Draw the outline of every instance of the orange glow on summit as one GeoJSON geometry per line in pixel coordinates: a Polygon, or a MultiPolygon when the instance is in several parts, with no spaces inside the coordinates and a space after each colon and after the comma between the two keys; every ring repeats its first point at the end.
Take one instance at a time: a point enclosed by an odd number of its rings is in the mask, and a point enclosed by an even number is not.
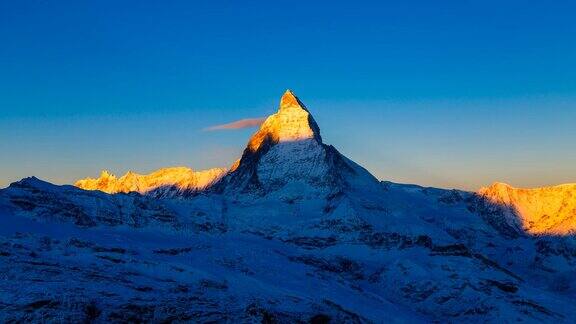
{"type": "Polygon", "coordinates": [[[319,131],[309,112],[302,102],[298,99],[292,91],[287,90],[283,95],[280,101],[280,106],[278,111],[266,119],[257,133],[254,134],[250,140],[248,146],[249,150],[253,151],[257,151],[267,137],[276,143],[283,142],[297,141],[314,138],[320,138],[319,131]]]}

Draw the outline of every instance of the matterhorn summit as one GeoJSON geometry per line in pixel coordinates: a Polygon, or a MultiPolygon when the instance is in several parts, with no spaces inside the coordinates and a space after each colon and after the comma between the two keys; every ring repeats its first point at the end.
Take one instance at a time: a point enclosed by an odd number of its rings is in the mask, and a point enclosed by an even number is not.
{"type": "Polygon", "coordinates": [[[280,106],[277,112],[267,118],[256,133],[251,138],[246,149],[253,152],[260,149],[263,145],[275,143],[303,142],[311,140],[317,143],[322,143],[319,128],[311,114],[301,101],[297,98],[291,90],[287,90],[282,97],[280,101],[280,106]]]}
{"type": "Polygon", "coordinates": [[[278,112],[268,117],[257,134],[253,136],[248,146],[253,148],[259,138],[261,138],[261,134],[268,134],[275,142],[285,142],[302,141],[312,139],[320,143],[322,142],[319,128],[311,114],[305,106],[294,94],[291,90],[287,90],[282,97],[280,101],[280,106],[278,112]]]}

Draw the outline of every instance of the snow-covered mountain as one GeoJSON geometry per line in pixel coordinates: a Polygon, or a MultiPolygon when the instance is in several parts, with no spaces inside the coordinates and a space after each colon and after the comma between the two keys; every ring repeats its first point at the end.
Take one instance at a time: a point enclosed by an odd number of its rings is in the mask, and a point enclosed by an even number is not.
{"type": "Polygon", "coordinates": [[[219,185],[226,193],[249,192],[260,195],[296,195],[293,199],[303,196],[318,198],[337,193],[339,191],[359,185],[365,190],[378,186],[378,180],[367,171],[355,163],[343,156],[332,146],[323,144],[319,128],[306,106],[288,89],[281,98],[279,110],[267,118],[256,133],[251,137],[241,158],[219,185]]]}
{"type": "Polygon", "coordinates": [[[138,174],[131,171],[119,178],[112,174],[106,170],[102,171],[99,178],[87,178],[78,180],[74,185],[80,188],[87,190],[97,190],[112,194],[117,193],[123,193],[136,192],[153,196],[177,195],[186,192],[196,192],[208,188],[226,174],[227,169],[221,168],[215,168],[207,170],[195,171],[186,167],[174,167],[170,168],[163,168],[145,175],[138,174]]]}
{"type": "MultiPolygon", "coordinates": [[[[34,178],[23,179],[0,191],[0,314],[0,321],[127,322],[292,322],[332,323],[392,322],[409,323],[454,322],[572,322],[576,312],[573,306],[576,289],[572,281],[576,272],[576,243],[573,235],[536,235],[520,224],[508,207],[530,203],[530,213],[541,212],[540,204],[551,206],[546,213],[559,212],[570,215],[561,205],[571,206],[574,197],[563,191],[560,205],[542,202],[550,197],[546,192],[526,198],[520,190],[483,190],[477,193],[380,182],[367,171],[322,142],[319,128],[310,112],[290,90],[282,98],[278,112],[268,118],[250,140],[240,160],[218,180],[188,194],[186,190],[159,195],[148,190],[156,185],[131,182],[116,194],[84,190],[71,186],[56,186],[34,178]]],[[[178,177],[169,177],[173,183],[180,183],[178,177]]],[[[529,216],[537,222],[545,216],[529,216]]]]}

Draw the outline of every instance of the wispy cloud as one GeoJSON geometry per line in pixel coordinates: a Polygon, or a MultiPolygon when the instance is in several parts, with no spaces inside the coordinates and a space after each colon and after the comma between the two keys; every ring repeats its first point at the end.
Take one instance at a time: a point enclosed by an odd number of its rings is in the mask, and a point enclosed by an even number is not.
{"type": "Polygon", "coordinates": [[[212,131],[227,130],[231,130],[247,128],[260,126],[266,118],[262,117],[263,118],[251,118],[243,119],[224,124],[212,126],[210,127],[204,128],[204,131],[212,131]]]}

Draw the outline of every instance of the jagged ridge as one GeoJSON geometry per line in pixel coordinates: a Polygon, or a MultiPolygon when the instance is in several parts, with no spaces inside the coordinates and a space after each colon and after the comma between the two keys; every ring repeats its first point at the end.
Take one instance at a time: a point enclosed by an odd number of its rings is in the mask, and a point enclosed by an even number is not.
{"type": "Polygon", "coordinates": [[[170,168],[163,168],[146,175],[138,174],[131,171],[119,178],[104,169],[99,178],[87,178],[79,180],[74,185],[84,190],[99,190],[110,194],[119,193],[137,192],[143,194],[155,193],[155,195],[161,195],[168,191],[175,190],[181,192],[196,191],[204,189],[210,186],[224,176],[228,169],[216,168],[200,171],[195,171],[186,167],[174,167],[170,168]]]}

